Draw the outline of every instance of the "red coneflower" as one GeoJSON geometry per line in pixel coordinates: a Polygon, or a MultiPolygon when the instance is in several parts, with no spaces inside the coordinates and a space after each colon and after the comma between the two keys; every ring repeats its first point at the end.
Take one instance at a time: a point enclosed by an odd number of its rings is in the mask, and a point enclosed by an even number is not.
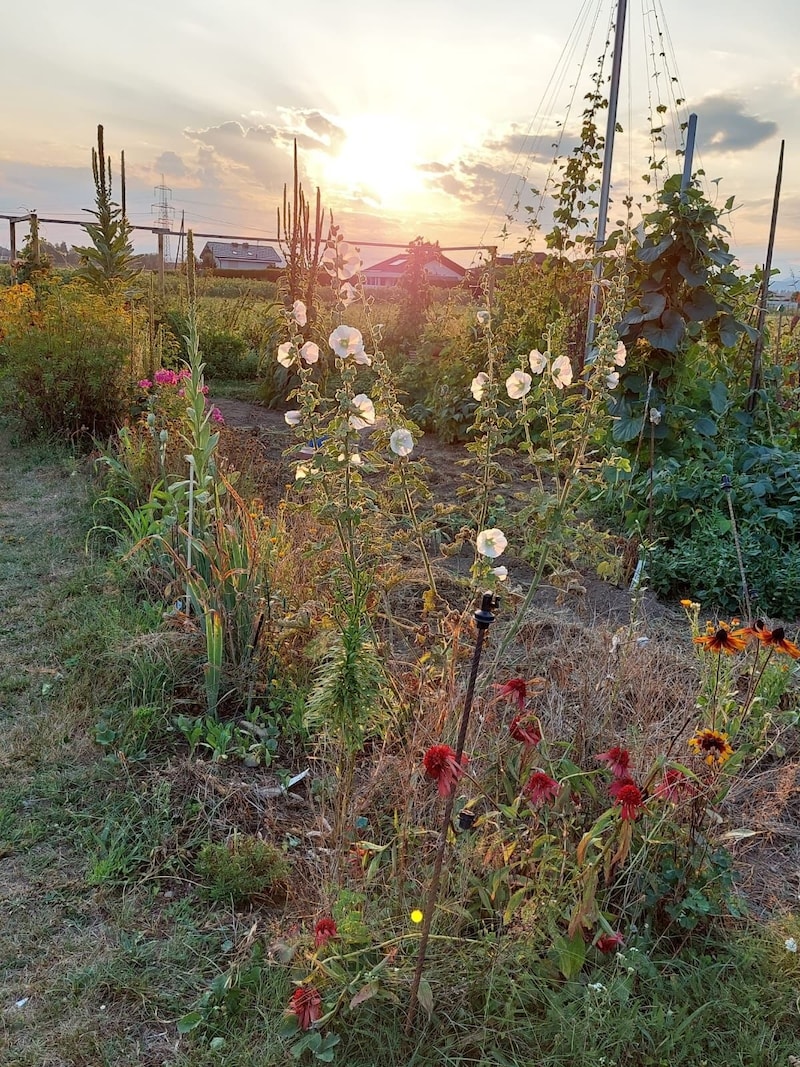
{"type": "Polygon", "coordinates": [[[595,759],[606,763],[615,778],[627,778],[630,761],[630,755],[627,749],[615,746],[607,751],[596,756],[595,759]]]}
{"type": "Polygon", "coordinates": [[[688,744],[694,754],[700,757],[710,766],[716,763],[721,766],[728,760],[733,753],[733,749],[728,740],[727,734],[713,729],[705,728],[697,731],[695,735],[689,739],[688,744]]]}
{"type": "Polygon", "coordinates": [[[630,777],[617,778],[609,787],[609,792],[616,804],[621,807],[621,819],[634,821],[644,803],[643,793],[630,777]]]}
{"type": "Polygon", "coordinates": [[[460,764],[456,760],[456,752],[448,745],[435,745],[428,749],[423,758],[423,763],[427,776],[436,780],[440,796],[446,797],[451,795],[457,782],[463,773],[463,769],[468,762],[468,757],[462,754],[460,764]]]}
{"type": "Polygon", "coordinates": [[[296,1015],[300,1029],[306,1031],[322,1016],[322,1003],[320,994],[315,987],[298,987],[292,995],[287,1010],[296,1015]]]}
{"type": "Polygon", "coordinates": [[[323,917],[316,922],[314,934],[314,943],[316,948],[320,948],[326,944],[328,940],[335,939],[338,937],[338,930],[335,921],[329,917],[323,917]]]}
{"type": "Polygon", "coordinates": [[[604,934],[599,937],[595,943],[595,947],[604,954],[608,954],[624,946],[624,940],[620,932],[618,931],[613,934],[604,934]]]}
{"type": "Polygon", "coordinates": [[[538,677],[528,680],[518,677],[513,678],[502,684],[498,683],[493,686],[498,692],[497,699],[506,698],[511,703],[515,704],[521,713],[528,696],[529,686],[539,688],[545,679],[538,677]]]}
{"type": "Polygon", "coordinates": [[[538,806],[556,798],[561,785],[541,770],[535,770],[522,790],[532,805],[538,806]]]}
{"type": "Polygon", "coordinates": [[[512,739],[523,744],[527,747],[535,747],[541,741],[542,737],[538,722],[535,718],[518,714],[513,717],[509,725],[509,732],[512,739]]]}
{"type": "Polygon", "coordinates": [[[696,794],[695,786],[689,778],[682,772],[675,768],[666,768],[661,781],[653,791],[653,795],[674,804],[693,798],[696,794]]]}
{"type": "Polygon", "coordinates": [[[719,622],[716,629],[710,624],[706,627],[708,631],[705,635],[694,637],[692,641],[709,651],[731,655],[744,650],[746,643],[747,633],[743,630],[731,630],[730,625],[724,622],[719,622]]]}

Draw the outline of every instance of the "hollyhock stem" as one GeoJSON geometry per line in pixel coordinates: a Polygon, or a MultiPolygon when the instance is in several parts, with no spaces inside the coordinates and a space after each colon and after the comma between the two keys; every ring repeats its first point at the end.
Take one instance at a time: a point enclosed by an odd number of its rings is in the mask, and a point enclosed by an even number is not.
{"type": "MultiPolygon", "coordinates": [[[[418,992],[424,966],[432,919],[437,897],[441,872],[453,810],[455,795],[455,784],[446,801],[434,867],[425,905],[416,970],[413,978],[404,1031],[409,1033],[413,1024],[418,1004],[418,992]]],[[[473,614],[478,630],[454,759],[454,764],[460,768],[485,634],[494,619],[493,609],[497,606],[492,593],[488,592],[483,595],[480,609],[473,614]]]]}

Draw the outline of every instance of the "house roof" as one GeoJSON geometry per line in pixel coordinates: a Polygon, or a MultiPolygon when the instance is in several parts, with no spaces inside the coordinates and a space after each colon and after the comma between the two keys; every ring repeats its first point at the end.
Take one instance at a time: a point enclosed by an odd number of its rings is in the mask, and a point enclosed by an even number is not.
{"type": "MultiPolygon", "coordinates": [[[[441,253],[437,254],[432,253],[425,263],[425,270],[432,275],[441,277],[454,276],[461,278],[465,276],[467,270],[441,253]]],[[[408,253],[402,252],[364,269],[364,273],[367,277],[371,274],[395,275],[399,278],[404,272],[409,258],[408,253]]]]}
{"type": "Polygon", "coordinates": [[[257,245],[246,242],[233,242],[207,241],[201,252],[201,257],[207,253],[211,255],[216,261],[227,260],[262,263],[266,266],[283,266],[283,260],[273,247],[266,245],[257,245]]]}

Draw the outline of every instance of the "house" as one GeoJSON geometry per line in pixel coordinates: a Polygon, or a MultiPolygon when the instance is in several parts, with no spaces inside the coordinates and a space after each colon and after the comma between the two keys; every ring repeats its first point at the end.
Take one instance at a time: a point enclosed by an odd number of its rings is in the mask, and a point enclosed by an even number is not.
{"type": "MultiPolygon", "coordinates": [[[[363,274],[365,288],[372,289],[396,286],[405,272],[409,257],[405,251],[364,269],[363,274]]],[[[466,269],[442,254],[432,250],[430,256],[423,268],[430,283],[437,286],[450,287],[460,284],[466,276],[466,269]]]]}
{"type": "Polygon", "coordinates": [[[283,260],[277,251],[269,245],[257,245],[246,242],[207,241],[199,256],[202,267],[221,273],[238,274],[261,272],[280,269],[284,266],[283,260]]]}

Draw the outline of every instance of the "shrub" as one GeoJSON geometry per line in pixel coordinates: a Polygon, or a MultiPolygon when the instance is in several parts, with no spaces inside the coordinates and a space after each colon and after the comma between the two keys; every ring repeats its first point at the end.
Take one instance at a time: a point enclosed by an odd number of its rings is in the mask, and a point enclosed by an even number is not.
{"type": "Polygon", "coordinates": [[[244,904],[256,898],[272,896],[288,875],[288,864],[279,850],[261,839],[247,836],[235,835],[225,844],[210,842],[202,847],[196,861],[196,873],[203,883],[207,894],[213,901],[225,901],[232,900],[234,904],[244,904]]]}
{"type": "Polygon", "coordinates": [[[5,409],[20,418],[30,433],[48,431],[65,435],[88,434],[101,437],[110,434],[126,414],[132,395],[131,387],[139,363],[137,337],[139,323],[136,316],[119,297],[92,294],[80,283],[61,284],[55,283],[35,289],[25,284],[0,292],[0,379],[5,409]]]}

